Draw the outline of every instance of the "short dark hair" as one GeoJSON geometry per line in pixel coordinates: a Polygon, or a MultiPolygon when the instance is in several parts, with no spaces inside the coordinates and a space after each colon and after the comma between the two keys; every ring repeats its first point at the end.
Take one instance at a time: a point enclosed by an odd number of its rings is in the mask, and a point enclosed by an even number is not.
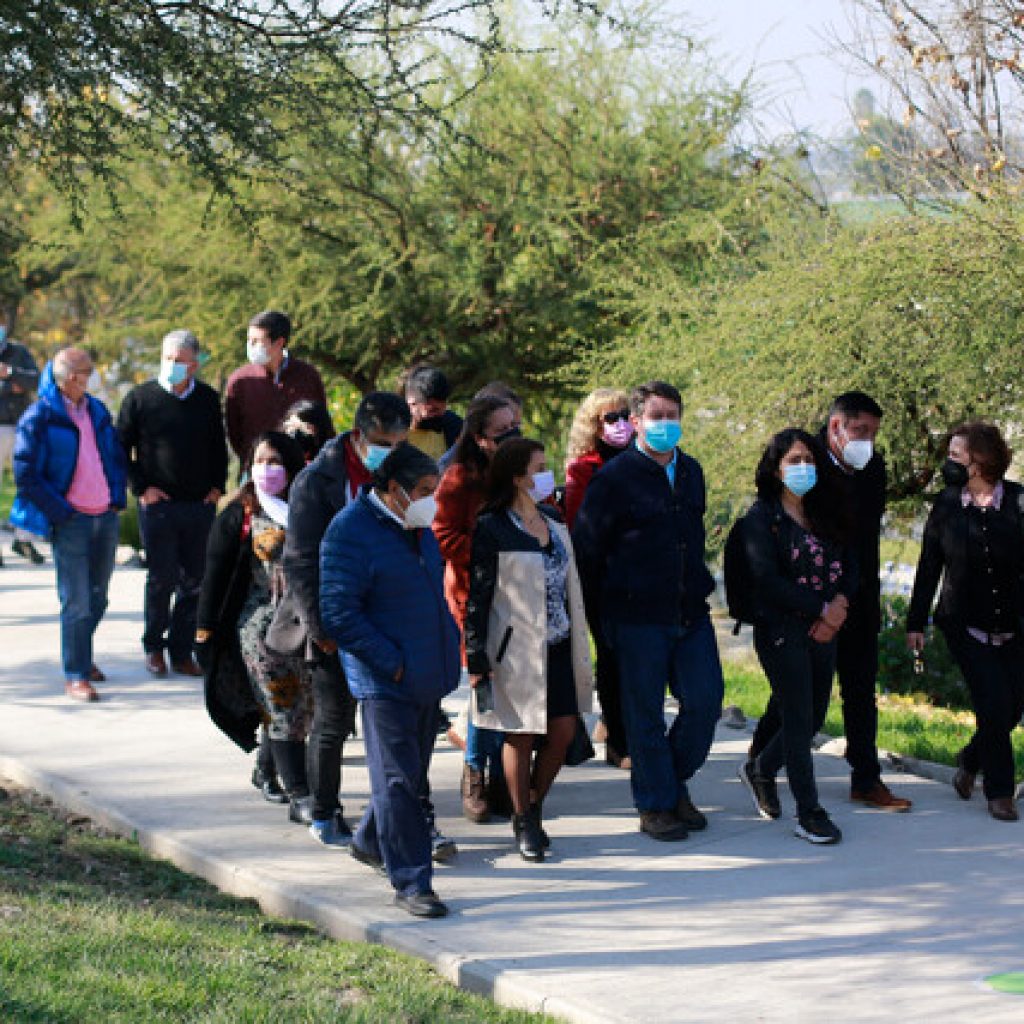
{"type": "Polygon", "coordinates": [[[998,428],[994,424],[977,420],[960,424],[950,432],[950,439],[958,436],[964,438],[972,461],[978,465],[982,476],[988,483],[995,483],[1003,478],[1012,461],[1012,454],[998,428]]]}
{"type": "Polygon", "coordinates": [[[499,447],[489,465],[485,486],[485,493],[482,511],[487,512],[504,511],[511,507],[515,496],[514,478],[525,474],[531,458],[536,451],[544,452],[544,445],[535,439],[518,437],[509,439],[499,447]]]}
{"type": "Polygon", "coordinates": [[[372,481],[374,488],[384,491],[391,480],[395,480],[407,493],[425,476],[439,476],[439,470],[436,462],[421,450],[408,442],[402,442],[395,446],[373,474],[372,481]]]}
{"type": "Polygon", "coordinates": [[[491,460],[480,447],[476,439],[480,435],[484,434],[488,423],[495,412],[509,406],[508,401],[493,394],[474,399],[468,406],[461,433],[456,443],[452,461],[466,467],[480,478],[484,476],[491,460]]]}
{"type": "Polygon", "coordinates": [[[773,502],[780,499],[784,485],[777,473],[783,458],[797,442],[802,442],[812,454],[817,472],[817,483],[804,497],[803,506],[814,533],[823,539],[842,540],[849,535],[851,525],[849,519],[851,513],[831,486],[825,453],[815,438],[802,428],[790,427],[780,431],[771,437],[760,459],[755,472],[755,484],[758,496],[762,501],[773,502]]]}
{"type": "Polygon", "coordinates": [[[367,394],[360,402],[355,413],[353,426],[363,435],[374,429],[389,434],[408,430],[411,424],[411,413],[408,405],[404,398],[392,392],[377,391],[367,394]]]}
{"type": "Polygon", "coordinates": [[[482,387],[474,396],[474,400],[490,397],[496,397],[516,406],[522,409],[523,403],[521,396],[508,385],[501,381],[492,381],[482,387]]]}
{"type": "Polygon", "coordinates": [[[630,393],[630,408],[633,415],[638,416],[642,415],[647,399],[656,396],[674,402],[679,408],[681,413],[683,407],[682,398],[679,390],[669,383],[659,380],[652,380],[643,384],[634,387],[630,393]]]}
{"type": "Polygon", "coordinates": [[[282,312],[271,310],[267,310],[254,315],[249,322],[249,326],[267,330],[271,339],[284,338],[286,342],[290,337],[292,325],[288,316],[282,312]]]}
{"type": "Polygon", "coordinates": [[[842,393],[833,400],[828,413],[829,419],[834,415],[840,415],[845,419],[865,414],[881,419],[883,415],[883,411],[880,405],[870,396],[864,392],[855,390],[842,393]]]}
{"type": "Polygon", "coordinates": [[[404,386],[406,400],[411,396],[421,401],[435,400],[440,401],[447,401],[451,391],[450,385],[447,377],[440,369],[426,364],[422,364],[413,368],[405,379],[404,386]]]}

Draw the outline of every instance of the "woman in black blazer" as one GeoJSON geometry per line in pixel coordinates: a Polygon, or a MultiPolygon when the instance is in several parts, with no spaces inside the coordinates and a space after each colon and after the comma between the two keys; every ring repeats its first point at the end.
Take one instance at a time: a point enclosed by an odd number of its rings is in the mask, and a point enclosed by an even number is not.
{"type": "Polygon", "coordinates": [[[955,428],[950,437],[947,459],[941,470],[946,487],[936,500],[927,521],[907,621],[907,643],[912,651],[921,652],[930,607],[941,576],[942,584],[934,618],[964,676],[976,715],[976,733],[960,753],[954,787],[963,800],[971,797],[977,773],[982,772],[989,813],[999,821],[1018,821],[1014,792],[1014,762],[1010,736],[1024,709],[1024,658],[1022,576],[1024,569],[1024,493],[1021,486],[1003,479],[1012,457],[1000,432],[991,423],[973,422],[955,428]]]}

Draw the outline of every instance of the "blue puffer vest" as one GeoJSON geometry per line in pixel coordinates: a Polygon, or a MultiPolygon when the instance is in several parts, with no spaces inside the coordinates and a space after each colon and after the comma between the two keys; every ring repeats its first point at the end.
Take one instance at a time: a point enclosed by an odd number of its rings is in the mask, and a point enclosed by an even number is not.
{"type": "MultiPolygon", "coordinates": [[[[53,526],[68,520],[74,511],[65,498],[73,477],[78,457],[79,432],[66,411],[64,400],[53,376],[52,363],[48,363],[41,376],[38,399],[24,413],[18,423],[13,460],[17,493],[10,517],[12,526],[49,538],[53,526]]],[[[114,509],[124,508],[126,500],[127,461],[108,410],[102,402],[92,396],[85,396],[114,509]]]]}
{"type": "Polygon", "coordinates": [[[460,634],[443,593],[443,565],[436,539],[430,529],[406,530],[369,501],[367,486],[356,500],[336,515],[326,533],[320,549],[320,612],[324,633],[337,642],[350,691],[356,699],[387,698],[422,704],[435,702],[456,688],[460,673],[460,634]],[[400,667],[403,674],[398,682],[394,678],[400,667]]]}

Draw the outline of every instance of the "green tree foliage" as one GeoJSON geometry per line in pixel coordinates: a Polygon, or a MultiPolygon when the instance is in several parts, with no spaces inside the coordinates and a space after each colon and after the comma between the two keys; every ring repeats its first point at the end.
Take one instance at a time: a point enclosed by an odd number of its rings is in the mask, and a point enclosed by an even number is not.
{"type": "MultiPolygon", "coordinates": [[[[671,252],[679,271],[697,276],[708,245],[696,236],[720,237],[741,203],[726,142],[743,111],[742,95],[709,79],[697,55],[678,51],[670,74],[642,59],[640,39],[608,35],[576,19],[548,46],[497,56],[487,79],[465,95],[447,120],[412,130],[402,120],[336,120],[329,137],[290,128],[293,182],[287,190],[261,181],[246,185],[237,204],[196,193],[194,178],[177,161],[150,157],[131,168],[131,194],[117,212],[95,212],[83,235],[66,240],[107,298],[96,302],[90,338],[120,349],[126,336],[146,338],[154,353],[160,332],[183,323],[200,333],[221,372],[239,363],[245,323],[254,310],[274,305],[294,315],[297,350],[361,391],[390,382],[405,365],[426,358],[445,366],[463,396],[495,376],[521,387],[557,417],[566,389],[553,376],[587,344],[607,345],[621,327],[618,315],[594,284],[613,262],[670,223],[692,223],[695,241],[671,252]]],[[[477,80],[478,70],[452,59],[432,101],[443,107],[477,80]]]]}
{"type": "Polygon", "coordinates": [[[786,238],[762,257],[760,271],[728,281],[696,297],[680,272],[677,300],[665,287],[652,294],[628,293],[621,300],[645,333],[629,333],[615,350],[590,359],[590,379],[635,381],[657,375],[677,383],[685,391],[684,443],[702,460],[707,471],[715,516],[724,524],[753,492],[753,472],[760,452],[772,432],[792,424],[817,429],[834,394],[856,387],[874,395],[886,411],[880,440],[889,460],[892,497],[914,511],[943,457],[945,432],[959,420],[977,415],[993,418],[1006,429],[1019,420],[1024,366],[1019,340],[1024,321],[1024,282],[1019,271],[1024,252],[1019,209],[996,207],[966,209],[945,218],[910,217],[881,221],[862,229],[830,223],[824,237],[786,238]]]}

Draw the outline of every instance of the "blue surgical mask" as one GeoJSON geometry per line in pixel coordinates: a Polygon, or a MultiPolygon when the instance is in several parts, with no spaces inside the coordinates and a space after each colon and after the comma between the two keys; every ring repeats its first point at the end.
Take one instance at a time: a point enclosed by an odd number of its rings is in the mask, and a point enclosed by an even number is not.
{"type": "Polygon", "coordinates": [[[184,382],[188,376],[188,368],[185,364],[175,361],[162,361],[159,376],[159,380],[162,385],[167,388],[178,386],[184,382]]]}
{"type": "Polygon", "coordinates": [[[3,345],[7,337],[7,327],[4,325],[0,325],[0,345],[3,345]]]}
{"type": "Polygon", "coordinates": [[[679,420],[663,419],[662,420],[644,421],[644,439],[650,448],[659,453],[666,453],[672,450],[678,443],[681,437],[681,426],[679,420]]]}
{"type": "Polygon", "coordinates": [[[816,485],[817,479],[816,465],[809,463],[799,463],[785,466],[783,472],[783,480],[785,485],[795,496],[802,497],[816,485]]]}
{"type": "Polygon", "coordinates": [[[375,472],[391,452],[392,448],[385,446],[379,445],[367,442],[367,447],[366,454],[360,456],[365,467],[371,472],[375,472]]]}

